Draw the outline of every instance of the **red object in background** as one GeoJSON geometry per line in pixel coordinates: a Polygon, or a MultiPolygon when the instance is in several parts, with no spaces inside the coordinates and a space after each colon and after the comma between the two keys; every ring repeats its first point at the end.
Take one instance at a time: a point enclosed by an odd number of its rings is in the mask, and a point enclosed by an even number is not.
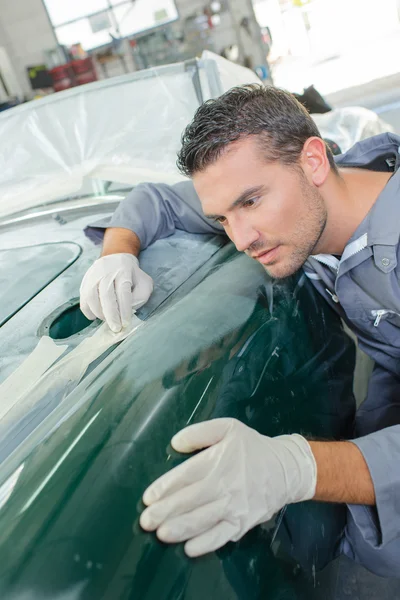
{"type": "Polygon", "coordinates": [[[73,61],[51,69],[50,72],[53,82],[54,91],[60,91],[80,85],[97,81],[97,76],[92,57],[73,61]]]}
{"type": "Polygon", "coordinates": [[[54,90],[56,91],[61,91],[75,86],[75,80],[73,72],[69,65],[65,64],[60,66],[55,67],[49,71],[52,78],[54,90]]]}
{"type": "Polygon", "coordinates": [[[80,85],[92,82],[97,81],[97,76],[92,57],[87,58],[73,61],[68,65],[71,65],[76,80],[76,84],[80,85]]]}

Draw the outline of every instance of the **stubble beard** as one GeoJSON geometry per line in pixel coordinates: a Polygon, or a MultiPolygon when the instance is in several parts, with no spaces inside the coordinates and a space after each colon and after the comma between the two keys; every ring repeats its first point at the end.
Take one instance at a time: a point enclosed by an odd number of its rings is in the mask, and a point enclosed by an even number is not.
{"type": "Polygon", "coordinates": [[[275,269],[273,264],[264,267],[269,276],[274,279],[283,279],[292,275],[298,271],[315,251],[326,227],[327,219],[327,212],[323,198],[319,191],[309,184],[305,178],[304,174],[301,174],[301,198],[307,217],[303,219],[299,219],[299,226],[292,239],[282,245],[284,245],[294,248],[289,257],[281,264],[278,259],[275,269]]]}

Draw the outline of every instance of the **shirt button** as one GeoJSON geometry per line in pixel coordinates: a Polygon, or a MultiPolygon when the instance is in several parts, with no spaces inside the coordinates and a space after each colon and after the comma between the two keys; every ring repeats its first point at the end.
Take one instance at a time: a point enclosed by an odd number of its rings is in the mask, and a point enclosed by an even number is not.
{"type": "Polygon", "coordinates": [[[390,260],[387,258],[382,258],[381,262],[384,267],[386,267],[390,265],[390,260]]]}

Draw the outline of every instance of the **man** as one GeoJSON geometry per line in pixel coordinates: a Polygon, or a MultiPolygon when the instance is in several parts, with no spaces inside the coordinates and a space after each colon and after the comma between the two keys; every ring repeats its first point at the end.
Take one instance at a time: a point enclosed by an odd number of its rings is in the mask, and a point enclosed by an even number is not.
{"type": "Polygon", "coordinates": [[[290,94],[271,87],[243,86],[203,104],[184,133],[178,165],[193,180],[173,186],[146,184],[137,188],[122,202],[114,215],[105,236],[103,255],[86,274],[81,287],[81,307],[86,316],[105,318],[116,331],[128,322],[131,305],[140,306],[151,294],[151,283],[140,269],[135,255],[156,239],[172,234],[176,227],[194,232],[211,232],[223,229],[237,247],[261,263],[273,278],[284,278],[302,268],[320,293],[357,334],[360,347],[376,361],[367,397],[357,414],[354,440],[341,442],[308,441],[298,434],[267,438],[233,419],[217,419],[187,427],[171,440],[175,450],[186,453],[207,448],[154,482],[142,497],[147,507],[140,518],[143,529],[156,532],[163,542],[184,542],[188,556],[197,556],[221,547],[229,540],[236,541],[252,527],[267,520],[286,504],[310,499],[348,504],[348,520],[341,551],[380,575],[397,576],[400,557],[400,400],[400,300],[398,256],[400,204],[399,137],[387,133],[361,142],[334,161],[309,114],[290,94]]]}

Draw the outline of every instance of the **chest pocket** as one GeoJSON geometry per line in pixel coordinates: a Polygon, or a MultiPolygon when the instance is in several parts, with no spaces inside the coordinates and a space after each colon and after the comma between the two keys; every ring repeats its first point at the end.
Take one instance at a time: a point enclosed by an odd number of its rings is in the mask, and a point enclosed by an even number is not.
{"type": "Polygon", "coordinates": [[[365,334],[370,339],[394,347],[400,347],[400,312],[377,305],[376,307],[365,298],[362,302],[356,292],[353,296],[351,305],[343,307],[349,320],[355,325],[360,332],[365,334]]]}
{"type": "Polygon", "coordinates": [[[394,247],[375,245],[369,259],[365,260],[343,277],[337,283],[339,297],[342,301],[342,306],[348,317],[360,331],[375,342],[400,349],[400,310],[399,301],[400,287],[397,272],[394,268],[398,263],[394,247]]]}
{"type": "Polygon", "coordinates": [[[400,346],[400,313],[390,309],[385,309],[372,309],[370,312],[370,318],[376,333],[384,337],[387,343],[393,346],[400,346]]]}

